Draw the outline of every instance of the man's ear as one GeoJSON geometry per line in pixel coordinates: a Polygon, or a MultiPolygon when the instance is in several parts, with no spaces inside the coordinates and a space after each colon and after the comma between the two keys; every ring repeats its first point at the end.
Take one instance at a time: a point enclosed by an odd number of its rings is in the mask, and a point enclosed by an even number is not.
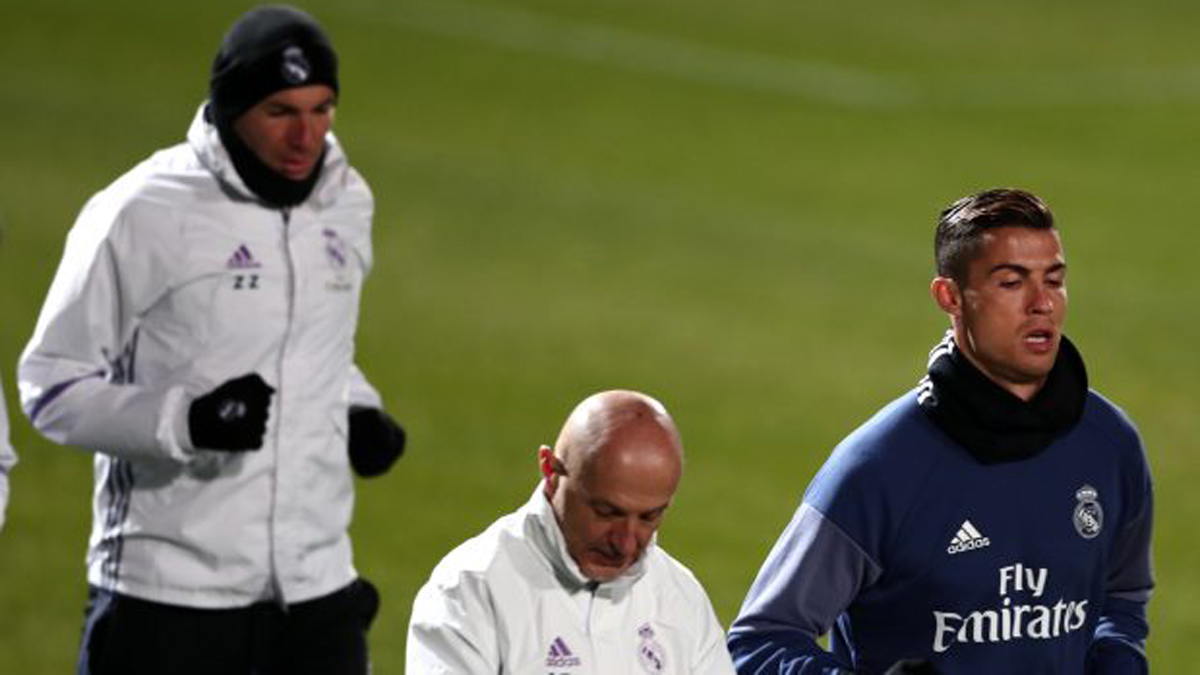
{"type": "Polygon", "coordinates": [[[933,279],[930,286],[930,293],[933,299],[942,311],[953,317],[961,317],[963,299],[961,291],[957,283],[949,277],[938,276],[933,279]]]}
{"type": "Polygon", "coordinates": [[[553,449],[547,445],[541,445],[538,450],[538,459],[540,472],[544,479],[545,486],[545,490],[547,497],[552,497],[557,488],[559,472],[557,469],[559,465],[559,461],[555,455],[553,449]]]}

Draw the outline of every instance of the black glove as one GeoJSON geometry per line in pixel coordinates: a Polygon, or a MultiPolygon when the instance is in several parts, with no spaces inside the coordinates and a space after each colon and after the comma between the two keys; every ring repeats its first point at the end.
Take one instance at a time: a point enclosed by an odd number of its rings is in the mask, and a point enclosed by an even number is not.
{"type": "Polygon", "coordinates": [[[366,478],[374,477],[385,473],[403,454],[406,441],[406,435],[403,429],[382,410],[363,406],[351,406],[349,412],[349,430],[348,447],[350,462],[355,472],[360,476],[366,478]]]}
{"type": "Polygon", "coordinates": [[[895,662],[883,675],[937,675],[937,671],[934,667],[931,662],[921,659],[906,659],[895,662]]]}
{"type": "Polygon", "coordinates": [[[225,451],[247,451],[260,449],[265,431],[270,399],[275,390],[255,372],[225,382],[210,392],[195,399],[189,408],[188,423],[192,444],[197,449],[225,451]]]}

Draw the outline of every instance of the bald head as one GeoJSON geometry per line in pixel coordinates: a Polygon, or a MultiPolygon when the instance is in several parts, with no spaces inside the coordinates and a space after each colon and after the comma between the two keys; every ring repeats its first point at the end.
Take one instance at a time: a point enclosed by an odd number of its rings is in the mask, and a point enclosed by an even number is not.
{"type": "Polygon", "coordinates": [[[592,395],[580,403],[571,413],[560,432],[555,448],[555,454],[570,474],[578,475],[599,464],[638,465],[647,470],[673,473],[677,480],[682,467],[682,448],[677,428],[669,414],[660,402],[642,393],[622,390],[613,390],[592,395]]]}
{"type": "Polygon", "coordinates": [[[596,581],[612,580],[637,560],[657,529],[680,481],[683,459],[678,429],[662,404],[649,396],[637,392],[618,390],[598,393],[582,401],[569,416],[553,449],[544,447],[539,451],[545,492],[552,505],[569,552],[585,576],[596,581]]]}

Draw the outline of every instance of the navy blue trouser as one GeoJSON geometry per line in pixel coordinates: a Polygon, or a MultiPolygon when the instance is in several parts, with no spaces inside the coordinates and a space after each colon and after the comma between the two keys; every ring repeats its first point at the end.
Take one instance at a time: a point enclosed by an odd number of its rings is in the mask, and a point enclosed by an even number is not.
{"type": "Polygon", "coordinates": [[[91,588],[78,666],[78,675],[363,675],[370,672],[367,645],[367,632],[379,607],[379,594],[370,582],[362,578],[329,595],[285,607],[267,602],[236,609],[198,609],[158,603],[91,588]]]}

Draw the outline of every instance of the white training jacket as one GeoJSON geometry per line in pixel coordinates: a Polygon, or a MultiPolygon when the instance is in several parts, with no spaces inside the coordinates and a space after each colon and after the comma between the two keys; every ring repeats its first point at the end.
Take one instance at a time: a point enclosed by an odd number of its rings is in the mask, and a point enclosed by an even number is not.
{"type": "Polygon", "coordinates": [[[484,532],[456,548],[438,564],[414,601],[407,638],[407,674],[535,674],[540,675],[733,674],[724,634],[705,591],[689,570],[652,542],[636,565],[615,581],[599,584],[586,580],[568,553],[551,507],[540,486],[525,506],[495,522],[484,532]]]}
{"type": "Polygon", "coordinates": [[[331,133],[322,174],[308,200],[286,212],[261,205],[242,182],[201,106],[183,143],[154,154],[89,200],[69,233],[63,257],[18,370],[22,407],[35,427],[51,441],[95,451],[94,521],[87,557],[90,584],[152,601],[203,608],[244,606],[269,596],[287,604],[323,596],[355,580],[348,529],[354,503],[347,451],[347,412],[349,403],[382,407],[378,395],[352,363],[361,286],[371,264],[370,226],[374,199],[331,133]],[[190,446],[186,415],[192,400],[228,380],[254,371],[274,388],[263,448],[246,454],[196,450],[190,446]]]}
{"type": "Polygon", "coordinates": [[[9,434],[9,426],[5,398],[0,390],[0,531],[4,524],[9,492],[8,475],[17,460],[16,454],[11,444],[9,434]]]}

